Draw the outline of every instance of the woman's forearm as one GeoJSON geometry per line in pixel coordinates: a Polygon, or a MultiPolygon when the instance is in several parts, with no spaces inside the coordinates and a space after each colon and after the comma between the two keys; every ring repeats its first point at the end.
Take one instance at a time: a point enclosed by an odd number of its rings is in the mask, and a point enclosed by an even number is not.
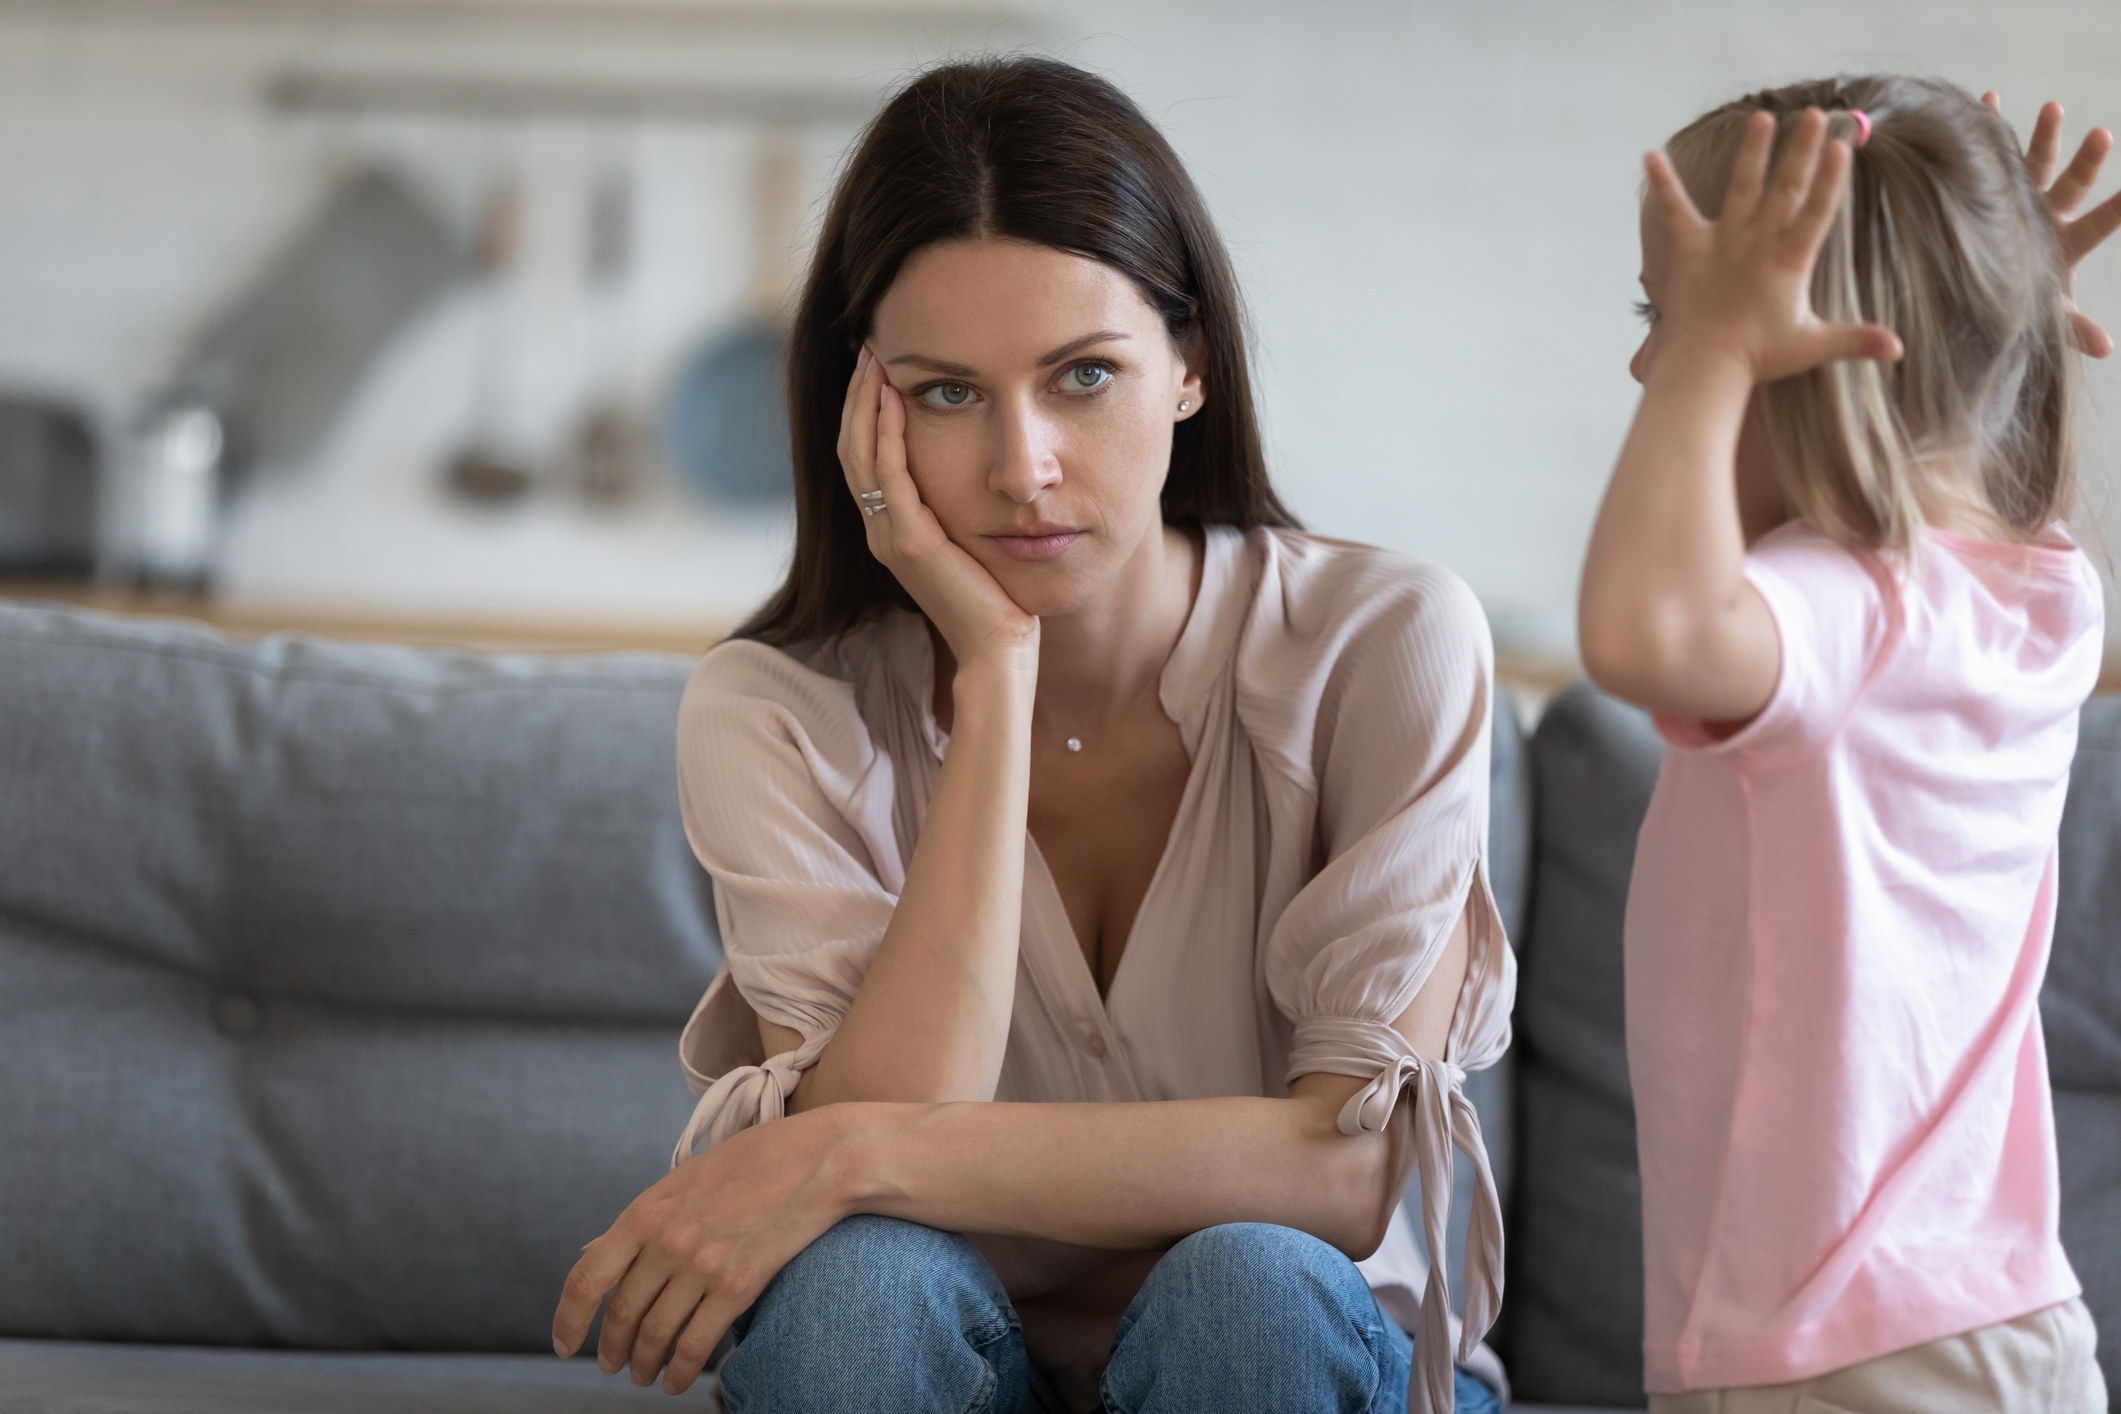
{"type": "Polygon", "coordinates": [[[837,1174],[844,1211],[898,1217],[946,1229],[1031,1237],[1123,1250],[1161,1248],[1207,1226],[1240,1221],[1268,1222],[1304,1230],[1359,1259],[1376,1249],[1412,1163],[1410,1106],[1403,1104],[1385,1134],[1342,1135],[1337,1111],[1364,1083],[1344,1076],[1302,1077],[1289,1099],[1242,1097],[1147,1103],[950,1104],[920,1107],[847,1107],[837,1174]]]}
{"type": "Polygon", "coordinates": [[[1015,991],[1029,783],[1029,726],[1036,679],[1035,655],[1026,661],[1006,658],[962,666],[957,674],[952,740],[891,921],[851,1007],[814,1067],[803,1076],[790,1103],[795,1111],[853,1099],[930,1102],[991,1099],[1000,1069],[1015,991]]]}

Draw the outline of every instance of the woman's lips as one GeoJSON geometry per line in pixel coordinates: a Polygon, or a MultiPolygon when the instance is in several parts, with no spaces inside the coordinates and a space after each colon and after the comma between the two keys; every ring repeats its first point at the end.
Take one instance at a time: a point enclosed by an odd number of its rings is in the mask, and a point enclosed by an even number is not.
{"type": "Polygon", "coordinates": [[[1022,561],[1043,561],[1057,558],[1082,536],[1083,531],[1058,527],[1039,526],[1029,531],[1014,531],[991,534],[988,538],[1007,556],[1022,561]]]}

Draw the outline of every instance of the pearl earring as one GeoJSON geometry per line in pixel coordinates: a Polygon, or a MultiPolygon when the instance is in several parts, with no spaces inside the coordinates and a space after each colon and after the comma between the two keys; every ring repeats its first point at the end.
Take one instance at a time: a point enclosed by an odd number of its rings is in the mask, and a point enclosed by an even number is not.
{"type": "Polygon", "coordinates": [[[1182,400],[1179,406],[1179,411],[1183,413],[1190,409],[1190,400],[1182,400]]]}

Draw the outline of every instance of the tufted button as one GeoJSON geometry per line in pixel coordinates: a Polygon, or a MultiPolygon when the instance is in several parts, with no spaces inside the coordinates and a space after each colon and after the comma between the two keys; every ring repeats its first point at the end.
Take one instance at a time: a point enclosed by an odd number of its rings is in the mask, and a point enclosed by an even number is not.
{"type": "Polygon", "coordinates": [[[1101,1060],[1107,1055],[1107,1045],[1101,1032],[1092,1031],[1084,1041],[1084,1049],[1092,1058],[1101,1060]]]}
{"type": "Polygon", "coordinates": [[[255,1035],[262,1028],[263,1020],[262,1008],[256,999],[242,992],[229,991],[216,995],[210,1005],[210,1016],[213,1026],[224,1035],[233,1038],[245,1038],[255,1035]]]}

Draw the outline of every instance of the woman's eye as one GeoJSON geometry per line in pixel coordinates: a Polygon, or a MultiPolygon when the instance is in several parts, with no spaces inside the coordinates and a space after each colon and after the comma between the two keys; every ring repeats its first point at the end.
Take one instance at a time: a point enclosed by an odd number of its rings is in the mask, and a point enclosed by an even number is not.
{"type": "Polygon", "coordinates": [[[933,406],[954,408],[963,406],[971,400],[973,393],[969,386],[959,383],[941,383],[930,387],[921,394],[922,398],[933,406]]]}
{"type": "Polygon", "coordinates": [[[1101,365],[1085,363],[1066,370],[1061,377],[1061,385],[1064,391],[1080,393],[1096,391],[1112,378],[1111,370],[1101,365]]]}
{"type": "Polygon", "coordinates": [[[1632,307],[1636,317],[1646,324],[1655,322],[1657,315],[1656,307],[1648,301],[1639,300],[1633,302],[1632,307]]]}

